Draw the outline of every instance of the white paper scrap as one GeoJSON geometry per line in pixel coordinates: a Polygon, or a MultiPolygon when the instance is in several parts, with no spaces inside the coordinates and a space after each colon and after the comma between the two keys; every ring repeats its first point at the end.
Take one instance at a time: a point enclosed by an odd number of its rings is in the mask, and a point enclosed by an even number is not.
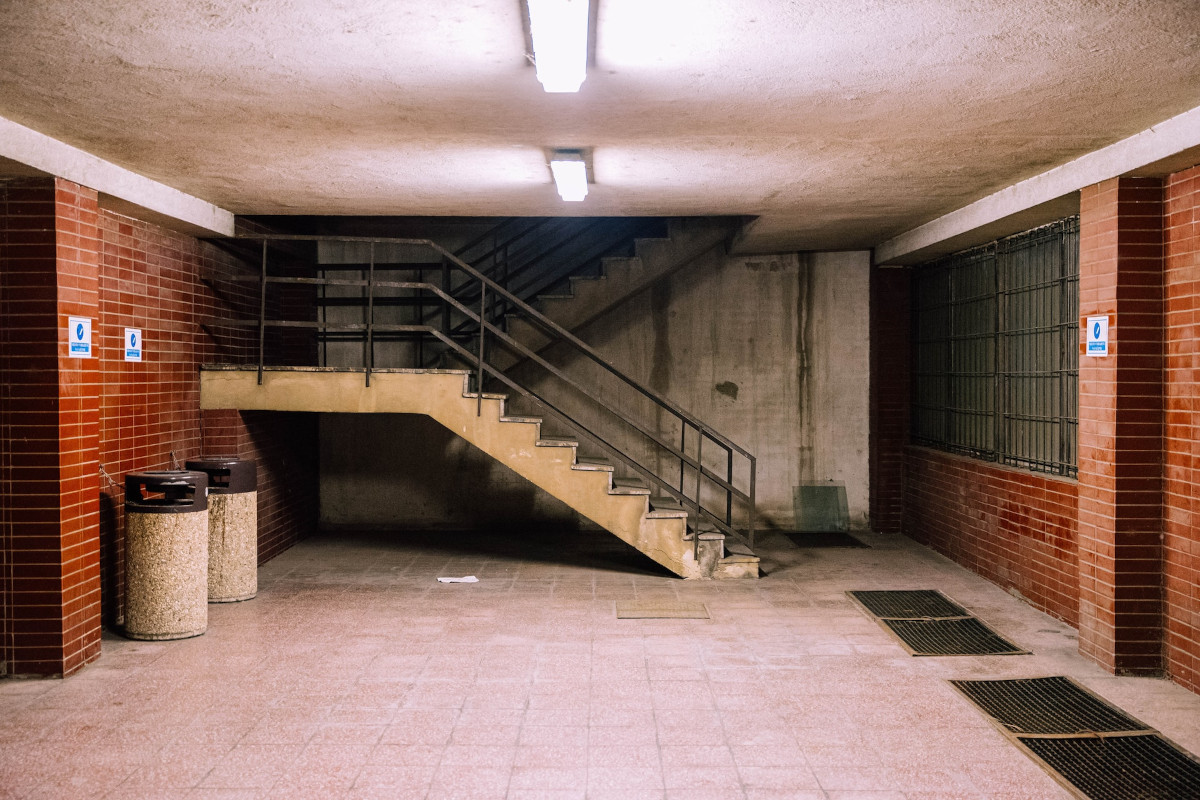
{"type": "Polygon", "coordinates": [[[437,578],[438,582],[445,583],[478,583],[478,578],[472,575],[468,576],[460,577],[441,577],[437,578]]]}

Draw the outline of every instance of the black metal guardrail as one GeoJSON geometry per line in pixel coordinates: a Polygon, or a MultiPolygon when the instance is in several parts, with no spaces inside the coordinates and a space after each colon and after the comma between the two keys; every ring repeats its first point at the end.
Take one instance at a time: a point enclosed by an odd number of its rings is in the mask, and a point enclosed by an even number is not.
{"type": "MultiPolygon", "coordinates": [[[[257,244],[258,273],[222,274],[222,280],[258,284],[257,318],[211,318],[206,325],[256,328],[258,381],[267,365],[266,333],[269,328],[312,329],[318,336],[334,334],[365,342],[362,370],[368,387],[375,367],[375,347],[377,336],[440,343],[444,351],[471,366],[480,408],[488,379],[520,394],[693,514],[693,542],[698,549],[698,523],[703,520],[753,549],[755,536],[756,459],[754,455],[682,408],[617,369],[591,347],[523,301],[499,283],[431,240],[349,236],[251,235],[222,241],[234,245],[257,244]],[[678,446],[602,397],[544,358],[545,348],[531,349],[508,334],[492,309],[496,302],[521,315],[555,343],[592,363],[616,379],[616,384],[677,422],[681,436],[678,446]],[[533,379],[519,380],[487,356],[496,346],[517,355],[523,371],[536,364],[535,375],[577,392],[653,446],[658,468],[651,468],[613,440],[622,431],[596,431],[532,388],[533,379]],[[365,317],[364,322],[329,322],[324,320],[268,318],[268,287],[281,284],[359,288],[365,317]],[[363,279],[270,275],[269,265],[272,246],[294,260],[303,244],[323,242],[368,244],[370,252],[363,279]],[[380,245],[428,248],[439,266],[438,282],[378,280],[375,250],[380,245]],[[418,293],[416,325],[374,321],[380,290],[405,290],[418,293]],[[721,453],[723,469],[704,466],[705,446],[721,453]],[[468,305],[457,296],[468,285],[475,301],[468,305]],[[432,303],[440,308],[432,320],[423,310],[432,303]],[[744,516],[744,528],[735,523],[735,503],[744,516]],[[714,509],[704,496],[718,496],[720,508],[714,509]],[[694,454],[687,451],[689,429],[695,445],[694,454]],[[672,478],[665,475],[664,460],[671,468],[672,478]],[[454,314],[464,319],[455,324],[454,314]]],[[[245,260],[250,253],[244,247],[235,248],[245,260]]],[[[314,258],[311,268],[318,273],[323,268],[314,258]]],[[[415,366],[424,366],[424,354],[417,356],[415,366]]],[[[421,276],[433,261],[420,264],[421,276]]],[[[403,269],[403,265],[390,264],[387,269],[403,269]]]]}

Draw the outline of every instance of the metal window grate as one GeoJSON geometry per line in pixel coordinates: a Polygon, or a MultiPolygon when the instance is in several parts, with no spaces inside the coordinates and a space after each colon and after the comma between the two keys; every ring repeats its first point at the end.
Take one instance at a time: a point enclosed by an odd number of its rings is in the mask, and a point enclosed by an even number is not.
{"type": "Polygon", "coordinates": [[[912,438],[914,442],[1003,463],[1056,474],[1076,474],[1078,339],[1078,217],[1068,219],[937,261],[914,271],[912,438]]]}
{"type": "Polygon", "coordinates": [[[997,451],[1004,463],[1040,471],[1074,475],[1076,459],[1078,344],[1078,225],[1075,219],[999,243],[998,251],[1000,328],[998,362],[999,391],[1003,412],[998,431],[997,451]]]}

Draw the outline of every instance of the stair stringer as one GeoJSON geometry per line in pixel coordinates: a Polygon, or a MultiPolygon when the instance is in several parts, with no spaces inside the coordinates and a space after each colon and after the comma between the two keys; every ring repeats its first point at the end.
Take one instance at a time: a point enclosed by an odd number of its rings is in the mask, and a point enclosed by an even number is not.
{"type": "Polygon", "coordinates": [[[256,369],[206,368],[201,371],[201,408],[329,413],[423,413],[682,578],[713,577],[712,565],[721,561],[722,542],[701,542],[701,559],[695,557],[693,542],[687,538],[687,512],[651,510],[648,491],[614,486],[612,467],[578,463],[576,444],[558,441],[541,444],[541,419],[529,417],[505,417],[504,396],[485,394],[482,400],[467,391],[468,373],[460,370],[392,370],[372,373],[370,388],[365,385],[362,372],[312,368],[267,369],[258,386],[256,369]]]}

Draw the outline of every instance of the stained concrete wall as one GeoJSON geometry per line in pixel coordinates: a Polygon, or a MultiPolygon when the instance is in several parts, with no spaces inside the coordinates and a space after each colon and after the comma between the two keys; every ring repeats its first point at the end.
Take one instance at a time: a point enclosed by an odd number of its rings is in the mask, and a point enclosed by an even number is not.
{"type": "MultiPolygon", "coordinates": [[[[844,484],[851,527],[866,528],[868,508],[868,252],[746,257],[713,256],[702,259],[584,328],[579,335],[615,365],[757,455],[759,521],[782,529],[795,526],[793,494],[798,485],[844,484]]],[[[331,414],[322,420],[322,522],[327,525],[451,526],[529,520],[570,520],[570,511],[427,419],[331,414]]],[[[597,380],[600,394],[629,410],[647,414],[649,406],[618,395],[611,381],[597,380]]],[[[667,437],[679,436],[675,422],[650,412],[651,425],[667,437]]],[[[595,416],[584,411],[578,398],[563,395],[563,406],[589,423],[595,416]]],[[[575,374],[598,376],[575,358],[555,358],[575,374]]],[[[651,451],[630,440],[639,457],[653,458],[651,451]]]]}
{"type": "MultiPolygon", "coordinates": [[[[869,255],[861,252],[730,258],[715,254],[680,272],[585,328],[581,336],[608,360],[756,455],[758,460],[757,507],[764,522],[787,529],[794,526],[793,492],[799,485],[832,482],[845,485],[851,527],[867,526],[868,345],[866,335],[869,255]]],[[[676,442],[678,427],[658,414],[656,421],[663,438],[676,442]]],[[[607,400],[619,396],[597,370],[589,371],[593,383],[604,386],[607,400]]],[[[706,465],[719,469],[722,455],[706,444],[706,465]]],[[[596,417],[579,411],[586,422],[596,417]]]]}

